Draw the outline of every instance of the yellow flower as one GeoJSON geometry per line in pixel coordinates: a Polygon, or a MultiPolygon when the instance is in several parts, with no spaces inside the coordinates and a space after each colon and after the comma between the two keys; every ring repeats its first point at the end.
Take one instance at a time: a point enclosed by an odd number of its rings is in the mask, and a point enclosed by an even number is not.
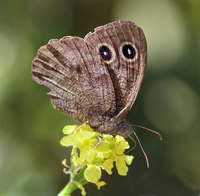
{"type": "Polygon", "coordinates": [[[101,175],[100,169],[105,170],[108,174],[112,174],[112,169],[114,165],[113,163],[115,162],[119,175],[126,175],[128,170],[127,164],[130,165],[133,159],[133,156],[126,155],[124,154],[125,150],[129,148],[129,144],[123,137],[118,135],[114,137],[113,135],[103,134],[103,139],[101,144],[96,148],[88,155],[91,149],[93,149],[95,145],[99,142],[99,138],[100,134],[98,132],[94,132],[88,125],[83,125],[80,129],[75,129],[79,126],[65,126],[62,132],[68,136],[64,136],[60,143],[64,146],[72,146],[78,148],[80,151],[79,155],[78,153],[74,154],[72,158],[76,167],[81,167],[83,164],[88,166],[84,174],[87,181],[95,183],[100,179],[101,175]],[[96,171],[98,174],[98,180],[90,178],[96,171]]]}
{"type": "Polygon", "coordinates": [[[65,167],[64,171],[66,174],[70,174],[70,181],[59,195],[60,196],[64,195],[68,195],[78,187],[81,191],[82,195],[86,195],[83,185],[89,182],[96,184],[98,189],[106,184],[104,181],[99,181],[102,174],[102,170],[105,170],[110,176],[112,173],[112,169],[114,166],[114,161],[117,169],[118,174],[123,176],[127,175],[128,169],[127,165],[131,164],[133,160],[133,156],[124,154],[125,150],[129,148],[129,144],[123,137],[118,135],[114,137],[114,136],[107,134],[103,134],[103,138],[101,144],[95,148],[94,148],[99,142],[100,133],[93,131],[90,126],[84,125],[79,128],[75,125],[71,126],[67,126],[63,128],[63,132],[66,136],[63,137],[61,141],[61,145],[66,146],[72,146],[71,159],[71,166],[69,167],[66,160],[62,162],[65,167]]]}

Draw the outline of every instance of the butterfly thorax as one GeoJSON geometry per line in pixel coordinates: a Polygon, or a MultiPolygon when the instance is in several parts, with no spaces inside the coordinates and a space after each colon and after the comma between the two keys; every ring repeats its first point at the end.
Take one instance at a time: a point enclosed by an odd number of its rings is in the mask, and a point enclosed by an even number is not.
{"type": "Polygon", "coordinates": [[[127,123],[124,121],[126,120],[124,120],[120,122],[116,122],[111,120],[107,120],[98,127],[93,129],[95,129],[95,130],[101,133],[116,135],[119,135],[126,136],[132,132],[133,132],[133,128],[127,123]]]}

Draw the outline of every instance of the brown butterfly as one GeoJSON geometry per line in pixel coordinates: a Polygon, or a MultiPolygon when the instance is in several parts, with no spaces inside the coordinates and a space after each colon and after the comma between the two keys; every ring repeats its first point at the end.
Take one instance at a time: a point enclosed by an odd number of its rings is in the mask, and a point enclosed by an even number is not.
{"type": "Polygon", "coordinates": [[[131,109],[139,92],[145,73],[147,57],[147,46],[145,36],[141,28],[132,22],[124,20],[114,22],[95,28],[94,32],[88,33],[85,38],[66,36],[59,40],[55,39],[50,40],[48,44],[42,47],[38,50],[37,57],[33,60],[32,69],[33,79],[38,83],[46,86],[51,89],[50,96],[54,108],[65,113],[74,119],[82,123],[88,123],[95,131],[117,135],[117,134],[125,136],[134,131],[125,121],[125,118],[131,109]]]}

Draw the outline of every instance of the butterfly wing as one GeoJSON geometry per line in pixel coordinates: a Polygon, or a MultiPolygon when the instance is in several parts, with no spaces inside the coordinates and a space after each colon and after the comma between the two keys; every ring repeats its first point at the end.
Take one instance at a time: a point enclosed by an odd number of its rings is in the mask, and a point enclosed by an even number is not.
{"type": "Polygon", "coordinates": [[[107,69],[96,50],[87,42],[83,39],[78,37],[65,37],[60,40],[50,40],[48,44],[42,47],[38,50],[37,57],[33,60],[32,69],[33,79],[38,83],[46,86],[51,89],[50,96],[54,108],[65,113],[74,119],[82,123],[86,122],[94,116],[96,120],[96,127],[101,120],[100,118],[107,112],[111,115],[115,110],[115,97],[113,85],[107,69]]]}
{"type": "Polygon", "coordinates": [[[142,29],[133,23],[129,21],[116,21],[108,24],[104,26],[97,27],[94,31],[87,34],[85,40],[91,44],[101,55],[101,57],[103,53],[103,59],[109,71],[114,87],[116,99],[116,109],[114,117],[116,121],[124,119],[130,110],[135,101],[142,83],[143,78],[145,73],[147,56],[147,49],[146,40],[142,29]],[[104,58],[106,53],[110,53],[111,54],[106,56],[111,58],[104,58]],[[104,50],[102,53],[102,47],[104,50]]]}

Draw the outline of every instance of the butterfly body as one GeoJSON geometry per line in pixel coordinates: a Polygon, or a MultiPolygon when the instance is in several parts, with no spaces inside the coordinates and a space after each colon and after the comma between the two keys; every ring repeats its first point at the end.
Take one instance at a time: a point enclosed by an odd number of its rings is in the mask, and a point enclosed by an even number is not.
{"type": "Polygon", "coordinates": [[[82,123],[88,122],[90,126],[100,133],[108,133],[116,135],[127,135],[132,131],[131,127],[125,122],[125,118],[131,109],[137,96],[142,83],[146,67],[147,51],[146,40],[143,31],[136,25],[129,21],[116,21],[96,28],[94,31],[87,34],[84,39],[77,37],[67,36],[59,40],[55,39],[50,41],[47,45],[41,47],[38,52],[37,57],[33,60],[32,71],[34,80],[40,84],[45,85],[51,89],[50,95],[54,108],[65,113],[74,119],[82,123]]]}

